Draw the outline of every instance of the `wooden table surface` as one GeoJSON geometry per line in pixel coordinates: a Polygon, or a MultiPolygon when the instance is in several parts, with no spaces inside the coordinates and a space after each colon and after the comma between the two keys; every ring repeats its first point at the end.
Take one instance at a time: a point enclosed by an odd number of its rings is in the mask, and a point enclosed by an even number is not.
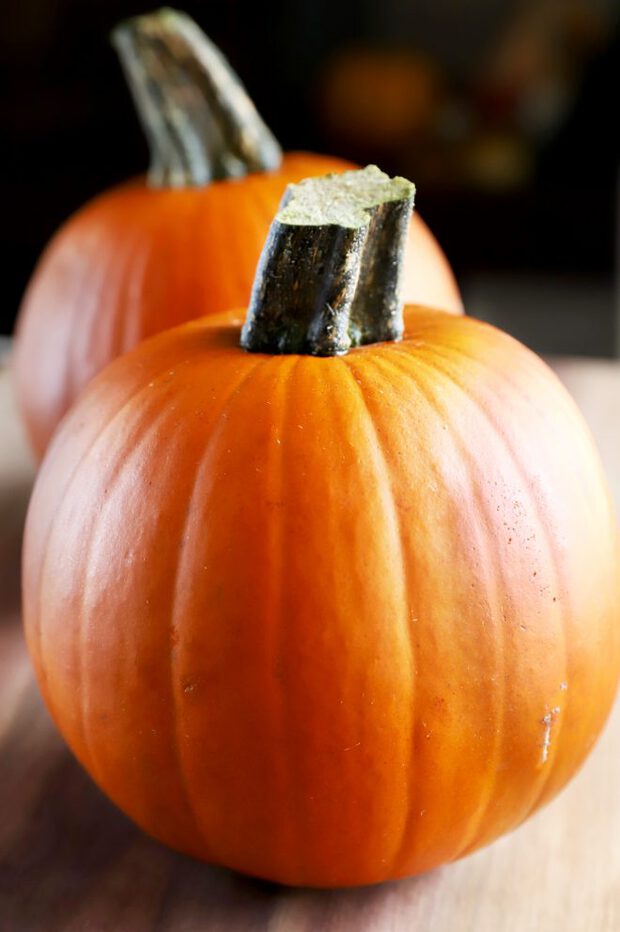
{"type": "MultiPolygon", "coordinates": [[[[24,648],[19,617],[19,556],[21,531],[34,471],[17,421],[6,368],[0,375],[0,932],[151,932],[216,932],[290,932],[560,932],[620,932],[620,708],[618,703],[602,739],[576,779],[553,803],[515,832],[469,858],[419,878],[368,888],[330,892],[280,888],[207,866],[174,853],[145,837],[102,796],[71,756],[50,721],[38,693],[24,648]]],[[[555,360],[554,366],[583,409],[599,444],[616,497],[620,503],[620,362],[555,360]]]]}

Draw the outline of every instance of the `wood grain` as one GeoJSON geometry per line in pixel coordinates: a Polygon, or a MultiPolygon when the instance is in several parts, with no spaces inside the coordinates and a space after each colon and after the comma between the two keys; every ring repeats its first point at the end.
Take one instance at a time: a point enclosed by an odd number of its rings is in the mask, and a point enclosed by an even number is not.
{"type": "MultiPolygon", "coordinates": [[[[330,892],[282,888],[204,865],[173,853],[143,835],[103,797],[66,749],[44,709],[28,663],[19,622],[19,551],[24,516],[34,471],[19,427],[6,368],[0,375],[0,932],[249,932],[412,932],[620,932],[620,708],[618,704],[600,743],[574,782],[546,809],[509,836],[469,858],[422,877],[376,887],[330,892]]],[[[620,363],[583,360],[556,360],[552,363],[583,409],[601,449],[617,502],[620,498],[620,363]]]]}

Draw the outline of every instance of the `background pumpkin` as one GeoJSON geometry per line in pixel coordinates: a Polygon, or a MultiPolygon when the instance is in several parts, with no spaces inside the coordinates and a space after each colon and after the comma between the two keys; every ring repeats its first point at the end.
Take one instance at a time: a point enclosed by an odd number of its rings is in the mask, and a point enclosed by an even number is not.
{"type": "Polygon", "coordinates": [[[319,114],[336,145],[364,153],[370,151],[387,155],[402,150],[403,146],[415,144],[416,140],[425,133],[436,118],[442,99],[442,79],[436,64],[428,57],[403,49],[388,49],[368,47],[350,47],[340,51],[328,61],[318,81],[318,92],[321,104],[319,114]]]}
{"type": "MultiPolygon", "coordinates": [[[[571,399],[544,363],[509,336],[472,319],[409,306],[403,341],[359,346],[340,358],[246,352],[239,348],[240,322],[232,313],[194,322],[156,336],[114,363],[93,381],[60,429],[37,480],[27,520],[24,557],[24,616],[28,644],[48,707],[78,758],[117,804],[153,836],[198,857],[282,882],[329,886],[368,883],[420,872],[465,854],[517,825],[563,787],[592,747],[612,703],[620,664],[617,531],[609,494],[592,441],[571,399]]],[[[299,251],[287,278],[278,247],[291,230],[282,221],[269,238],[243,337],[247,345],[275,324],[273,292],[309,300],[341,283],[329,276],[348,268],[358,241],[348,242],[321,279],[321,252],[333,258],[332,227],[315,226],[313,257],[299,251]],[[291,289],[296,274],[306,287],[291,289]]],[[[373,225],[374,251],[398,253],[373,225]]],[[[286,320],[277,351],[289,350],[286,320]]],[[[351,305],[348,291],[332,328],[351,305]]]]}
{"type": "MultiPolygon", "coordinates": [[[[267,230],[287,184],[309,176],[348,169],[352,165],[334,157],[300,153],[284,155],[220,53],[187,16],[168,10],[123,23],[115,38],[153,152],[149,183],[133,181],[96,198],[66,223],[52,240],[33,275],[18,318],[15,366],[19,403],[34,451],[40,459],[59,420],[88,381],[111,359],[161,330],[196,317],[245,305],[267,230]]],[[[417,215],[412,222],[405,285],[407,298],[461,313],[461,299],[447,260],[425,224],[417,215]]]]}

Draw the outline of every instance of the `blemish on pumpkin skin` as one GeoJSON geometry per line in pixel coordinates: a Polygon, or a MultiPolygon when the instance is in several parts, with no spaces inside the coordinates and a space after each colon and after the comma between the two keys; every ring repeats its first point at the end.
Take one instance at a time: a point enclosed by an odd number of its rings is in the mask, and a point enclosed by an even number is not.
{"type": "Polygon", "coordinates": [[[424,729],[424,736],[426,740],[430,739],[433,733],[433,729],[430,729],[426,721],[422,720],[421,724],[424,729]]]}
{"type": "Polygon", "coordinates": [[[544,727],[544,731],[542,747],[540,759],[540,764],[544,764],[548,759],[552,736],[552,732],[553,726],[561,711],[562,710],[557,706],[549,710],[541,720],[541,723],[544,727]]]}

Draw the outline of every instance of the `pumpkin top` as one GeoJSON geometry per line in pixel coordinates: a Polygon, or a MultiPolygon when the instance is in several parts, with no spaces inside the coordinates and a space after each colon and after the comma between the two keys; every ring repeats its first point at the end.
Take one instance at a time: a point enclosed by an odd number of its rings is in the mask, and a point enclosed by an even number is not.
{"type": "Polygon", "coordinates": [[[112,33],[112,41],[119,55],[151,151],[151,163],[148,175],[149,183],[156,187],[180,187],[205,185],[214,180],[242,176],[250,172],[277,169],[281,163],[282,152],[275,138],[261,118],[237,75],[220,51],[188,15],[165,7],[152,13],[131,18],[121,23],[112,33]]]}
{"type": "Polygon", "coordinates": [[[403,329],[401,288],[403,259],[415,191],[414,184],[402,178],[391,179],[374,165],[361,170],[309,179],[288,187],[281,208],[272,225],[258,267],[247,316],[242,332],[241,345],[250,352],[287,353],[334,356],[346,353],[351,347],[402,338],[403,329]]]}

